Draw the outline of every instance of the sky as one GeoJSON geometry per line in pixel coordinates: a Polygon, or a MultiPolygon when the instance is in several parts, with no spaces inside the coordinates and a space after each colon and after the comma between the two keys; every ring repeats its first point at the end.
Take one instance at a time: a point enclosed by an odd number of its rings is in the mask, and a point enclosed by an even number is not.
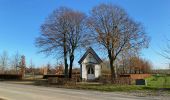
{"type": "MultiPolygon", "coordinates": [[[[57,62],[56,58],[52,57],[47,57],[43,54],[39,54],[38,51],[39,49],[35,47],[35,39],[41,34],[40,28],[41,24],[43,24],[46,18],[51,14],[53,10],[62,6],[68,7],[77,10],[81,11],[88,14],[91,8],[101,3],[112,3],[120,6],[126,10],[130,17],[139,22],[143,24],[148,35],[151,39],[151,41],[148,49],[142,50],[141,56],[146,59],[152,62],[154,68],[168,68],[169,61],[160,56],[157,52],[160,52],[160,48],[164,48],[166,43],[165,38],[170,38],[170,0],[0,0],[0,53],[7,51],[9,55],[13,55],[17,52],[26,56],[26,61],[28,64],[31,59],[36,66],[40,66],[49,63],[55,63],[57,62]]],[[[84,51],[81,51],[80,55],[76,58],[75,63],[76,67],[79,59],[84,51]]],[[[100,53],[96,51],[98,54],[100,53]]]]}

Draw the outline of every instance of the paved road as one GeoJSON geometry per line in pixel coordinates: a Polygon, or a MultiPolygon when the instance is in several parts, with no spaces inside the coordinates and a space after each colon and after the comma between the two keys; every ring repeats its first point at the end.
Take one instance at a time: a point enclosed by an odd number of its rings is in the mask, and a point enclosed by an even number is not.
{"type": "Polygon", "coordinates": [[[163,99],[155,97],[156,98],[150,97],[139,97],[124,95],[120,93],[116,93],[100,92],[92,91],[76,90],[68,89],[56,88],[44,87],[36,86],[26,85],[12,84],[1,82],[0,83],[0,98],[4,98],[8,100],[156,100],[158,99],[163,100],[163,99]]]}

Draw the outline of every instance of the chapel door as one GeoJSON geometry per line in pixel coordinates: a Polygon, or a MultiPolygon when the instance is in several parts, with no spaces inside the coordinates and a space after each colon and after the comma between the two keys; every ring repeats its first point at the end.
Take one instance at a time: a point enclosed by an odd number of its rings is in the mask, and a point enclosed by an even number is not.
{"type": "Polygon", "coordinates": [[[95,72],[94,67],[95,69],[94,65],[87,65],[87,80],[94,80],[95,78],[95,72]]]}

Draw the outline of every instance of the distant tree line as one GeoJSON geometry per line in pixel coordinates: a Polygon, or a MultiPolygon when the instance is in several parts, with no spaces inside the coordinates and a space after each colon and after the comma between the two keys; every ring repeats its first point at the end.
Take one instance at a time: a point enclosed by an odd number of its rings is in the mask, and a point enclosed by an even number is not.
{"type": "Polygon", "coordinates": [[[21,74],[24,78],[25,76],[25,74],[34,76],[36,75],[53,74],[63,74],[64,71],[63,64],[52,65],[48,63],[47,65],[41,66],[35,66],[35,63],[34,65],[32,58],[30,61],[27,65],[26,67],[26,61],[25,56],[20,54],[20,53],[17,52],[11,56],[9,55],[7,51],[2,51],[4,52],[0,53],[0,74],[21,74]]]}
{"type": "Polygon", "coordinates": [[[129,57],[129,59],[126,59],[122,60],[122,64],[121,65],[119,68],[120,68],[120,73],[123,74],[146,74],[147,72],[147,74],[151,72],[152,66],[152,64],[148,61],[139,57],[129,57]]]}
{"type": "MultiPolygon", "coordinates": [[[[152,73],[152,69],[153,67],[151,62],[149,61],[136,56],[132,57],[128,57],[128,59],[119,59],[119,61],[116,61],[115,67],[116,65],[117,69],[117,73],[118,75],[125,74],[148,74],[152,73]]],[[[110,68],[109,61],[105,60],[104,60],[102,64],[102,74],[104,75],[109,74],[110,70],[108,69],[110,68]]]]}
{"type": "Polygon", "coordinates": [[[8,73],[13,74],[19,74],[23,73],[20,71],[24,71],[26,65],[25,64],[25,57],[24,55],[20,55],[17,51],[14,55],[10,56],[9,55],[7,51],[2,51],[4,52],[0,53],[0,74],[10,74],[8,73]]]}

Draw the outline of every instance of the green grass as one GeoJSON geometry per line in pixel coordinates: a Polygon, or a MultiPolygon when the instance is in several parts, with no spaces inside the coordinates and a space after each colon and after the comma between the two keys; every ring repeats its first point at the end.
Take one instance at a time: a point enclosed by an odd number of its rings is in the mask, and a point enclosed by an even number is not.
{"type": "Polygon", "coordinates": [[[112,84],[105,85],[101,85],[97,84],[95,85],[87,84],[84,84],[76,86],[76,88],[83,89],[93,90],[104,91],[108,91],[112,92],[117,91],[122,91],[126,92],[130,91],[143,90],[157,90],[157,88],[144,86],[129,85],[110,85],[112,84]]]}
{"type": "Polygon", "coordinates": [[[161,88],[170,88],[170,76],[168,75],[154,75],[151,77],[146,79],[148,84],[146,84],[150,87],[161,88]]]}
{"type": "Polygon", "coordinates": [[[158,96],[162,95],[166,96],[170,96],[170,91],[168,90],[163,90],[159,88],[155,87],[145,86],[127,85],[120,85],[106,84],[108,85],[96,84],[97,85],[93,84],[82,84],[78,85],[74,87],[63,87],[66,88],[78,89],[89,90],[102,91],[102,92],[106,91],[107,92],[122,92],[129,93],[129,95],[142,96],[142,97],[145,96],[158,96]]]}
{"type": "Polygon", "coordinates": [[[81,84],[76,86],[76,88],[85,89],[93,90],[104,91],[126,91],[124,92],[128,91],[126,92],[131,91],[139,91],[137,90],[141,91],[139,90],[146,91],[144,90],[149,91],[157,91],[162,90],[169,91],[170,93],[169,89],[170,91],[170,76],[166,75],[154,75],[146,79],[147,81],[147,86],[143,85],[142,86],[132,85],[117,85],[109,84],[105,85],[99,84],[81,84]]]}

